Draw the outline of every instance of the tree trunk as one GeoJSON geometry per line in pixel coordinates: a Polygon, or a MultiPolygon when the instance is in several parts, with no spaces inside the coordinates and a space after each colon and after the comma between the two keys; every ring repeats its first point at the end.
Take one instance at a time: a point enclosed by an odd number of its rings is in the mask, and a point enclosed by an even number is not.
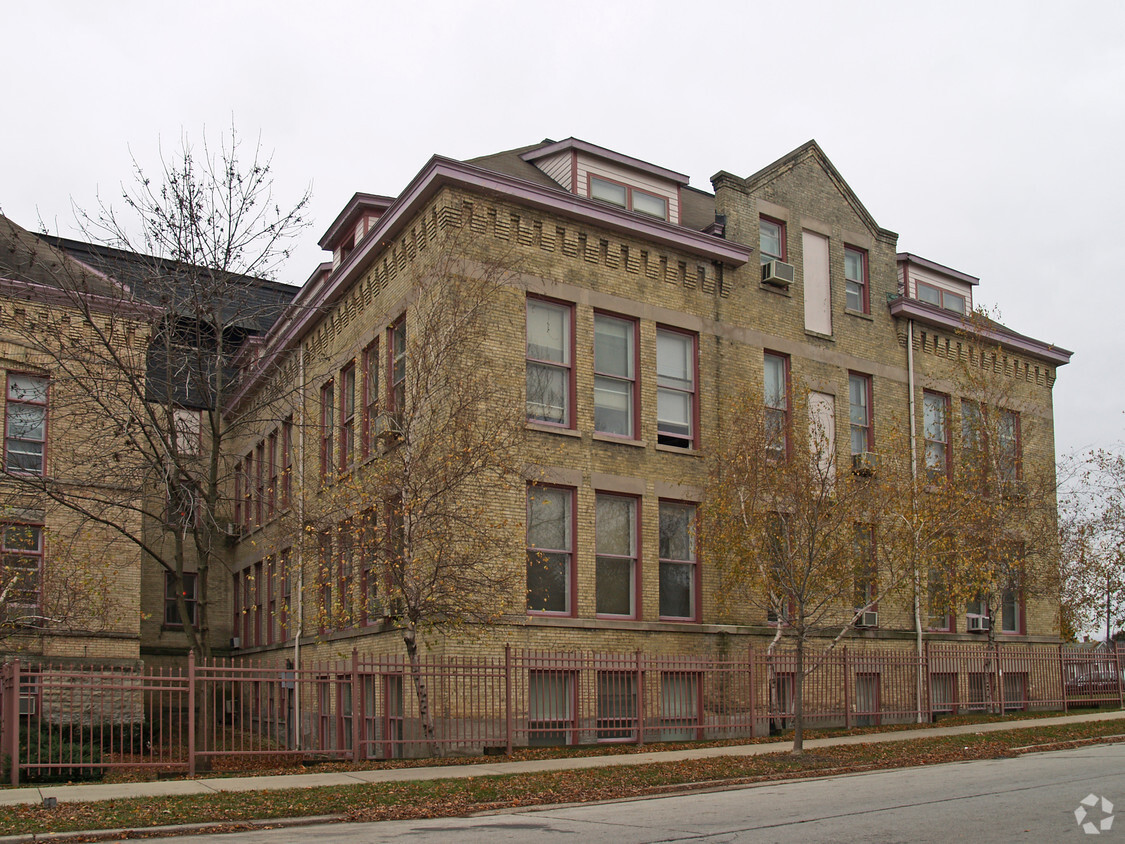
{"type": "Polygon", "coordinates": [[[429,706],[428,693],[425,679],[422,674],[416,639],[416,630],[409,622],[403,631],[403,638],[410,663],[411,674],[415,689],[419,708],[419,715],[428,755],[433,756],[439,755],[436,740],[432,714],[429,706]]]}
{"type": "Polygon", "coordinates": [[[796,660],[794,676],[793,702],[794,732],[793,755],[801,755],[803,751],[804,715],[803,706],[804,670],[804,650],[805,646],[804,637],[799,634],[796,638],[796,660]]]}

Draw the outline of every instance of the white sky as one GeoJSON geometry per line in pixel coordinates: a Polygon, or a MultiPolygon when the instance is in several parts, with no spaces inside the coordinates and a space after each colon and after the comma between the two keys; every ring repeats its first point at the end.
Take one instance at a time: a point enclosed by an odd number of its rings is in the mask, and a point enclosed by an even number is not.
{"type": "Polygon", "coordinates": [[[1125,378],[1119,344],[1125,295],[1116,254],[1125,227],[1125,4],[1117,0],[1047,4],[1026,2],[665,2],[365,2],[24,2],[0,0],[8,83],[0,142],[0,209],[20,225],[76,236],[71,207],[116,198],[130,174],[130,154],[154,171],[159,146],[176,147],[181,131],[217,133],[234,121],[243,135],[273,151],[277,197],[294,200],[311,184],[314,224],[280,279],[300,284],[322,258],[316,242],[355,190],[396,195],[434,152],[464,158],[571,135],[689,174],[701,189],[718,169],[746,176],[811,138],[818,141],[880,225],[899,233],[899,248],[981,277],[976,303],[996,307],[1011,328],[1075,351],[1073,363],[1061,369],[1055,390],[1058,453],[1125,441],[1125,378]]]}

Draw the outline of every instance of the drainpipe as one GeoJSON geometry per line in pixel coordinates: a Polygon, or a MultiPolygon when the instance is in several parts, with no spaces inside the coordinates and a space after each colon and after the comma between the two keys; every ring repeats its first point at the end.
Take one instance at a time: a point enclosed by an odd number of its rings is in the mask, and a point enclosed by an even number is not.
{"type": "Polygon", "coordinates": [[[296,611],[297,621],[294,640],[294,676],[295,722],[294,728],[296,749],[302,750],[300,668],[300,643],[303,632],[303,551],[305,535],[305,499],[304,495],[305,447],[305,398],[306,392],[304,346],[302,342],[299,346],[299,396],[297,474],[298,478],[298,540],[296,550],[297,580],[297,606],[296,611]]]}
{"type": "MultiPolygon", "coordinates": [[[[907,349],[909,433],[912,494],[912,507],[917,493],[918,477],[916,416],[913,343],[913,319],[908,321],[907,349]]],[[[923,660],[923,638],[921,616],[921,586],[916,549],[914,556],[914,614],[917,655],[916,690],[918,706],[917,723],[923,723],[922,703],[924,691],[923,660]]],[[[916,530],[912,524],[911,529],[916,530]]]]}

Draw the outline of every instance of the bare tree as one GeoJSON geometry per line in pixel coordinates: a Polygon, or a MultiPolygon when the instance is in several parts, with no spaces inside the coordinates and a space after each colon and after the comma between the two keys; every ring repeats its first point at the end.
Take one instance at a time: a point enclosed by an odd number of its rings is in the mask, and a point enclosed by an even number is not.
{"type": "MultiPolygon", "coordinates": [[[[804,679],[846,634],[861,624],[879,601],[892,601],[913,574],[908,561],[877,553],[886,516],[895,500],[898,470],[885,459],[879,467],[842,468],[828,422],[810,405],[809,423],[789,425],[762,414],[763,402],[748,398],[733,416],[745,422],[725,434],[711,456],[711,471],[704,504],[704,529],[709,556],[719,572],[721,594],[729,606],[751,607],[777,627],[769,649],[786,640],[793,642],[795,663],[791,679],[771,677],[771,696],[776,696],[779,679],[791,684],[795,755],[802,752],[804,732],[804,679]],[[812,652],[814,642],[824,642],[828,648],[812,652]]],[[[798,405],[798,417],[807,409],[798,405]]]]}
{"type": "MultiPolygon", "coordinates": [[[[262,281],[287,255],[292,238],[304,228],[308,193],[285,209],[272,199],[271,161],[257,145],[247,151],[233,128],[214,149],[205,138],[197,150],[186,138],[153,180],[135,163],[134,182],[122,189],[123,213],[104,203],[78,216],[85,236],[100,246],[53,239],[53,243],[96,271],[74,271],[74,261],[56,266],[50,284],[56,292],[55,303],[12,325],[50,379],[52,434],[63,445],[42,474],[6,467],[6,478],[18,493],[44,497],[82,521],[114,533],[167,573],[187,642],[199,655],[210,655],[210,582],[215,565],[225,566],[226,525],[231,521],[225,495],[229,469],[224,446],[244,426],[261,424],[253,409],[242,409],[234,422],[223,413],[236,392],[239,362],[292,297],[293,290],[262,281]]],[[[261,407],[272,407],[273,396],[265,396],[261,407]]]]}
{"type": "MultiPolygon", "coordinates": [[[[399,632],[407,655],[425,736],[433,748],[433,719],[419,651],[427,634],[471,633],[506,614],[522,583],[520,531],[503,499],[522,499],[525,470],[520,454],[524,421],[521,393],[481,363],[488,355],[481,348],[488,338],[511,336],[521,330],[522,294],[513,284],[517,269],[506,259],[479,255],[468,230],[452,229],[427,247],[431,257],[415,271],[406,313],[391,321],[389,384],[384,385],[385,403],[369,414],[365,436],[372,459],[346,469],[321,496],[312,529],[325,538],[334,533],[346,547],[338,548],[334,564],[320,554],[321,626],[340,627],[381,618],[399,632]],[[325,578],[343,584],[332,606],[323,598],[325,578]],[[351,578],[328,571],[332,565],[345,566],[351,578]]],[[[358,442],[352,450],[358,457],[364,450],[358,442]]]]}

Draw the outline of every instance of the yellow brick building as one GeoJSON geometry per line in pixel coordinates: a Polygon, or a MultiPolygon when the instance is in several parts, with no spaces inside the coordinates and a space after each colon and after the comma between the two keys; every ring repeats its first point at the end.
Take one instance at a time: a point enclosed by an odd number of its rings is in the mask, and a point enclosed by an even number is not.
{"type": "MultiPolygon", "coordinates": [[[[717,173],[710,193],[690,188],[686,175],[574,139],[535,145],[467,162],[433,157],[397,198],[357,193],[319,241],[333,259],[318,267],[261,345],[263,368],[247,376],[230,416],[267,419],[233,448],[232,519],[240,538],[232,552],[230,644],[240,653],[286,659],[399,652],[398,606],[379,600],[380,587],[354,553],[360,512],[373,509],[361,479],[378,461],[400,459],[394,442],[414,364],[404,353],[430,320],[419,291],[442,272],[469,279],[484,266],[504,265],[507,272],[474,349],[475,366],[520,406],[522,479],[481,489],[473,512],[508,524],[512,546],[494,561],[505,585],[496,619],[425,637],[432,651],[494,653],[504,645],[565,651],[723,654],[774,633],[767,617],[720,613],[716,580],[693,530],[707,477],[706,459],[720,432],[744,423],[729,410],[747,393],[764,397],[763,413],[794,425],[796,409],[812,407],[833,431],[839,465],[869,472],[883,454],[912,436],[920,473],[952,472],[960,456],[960,422],[988,397],[967,395],[962,367],[984,375],[1015,449],[1011,490],[1026,476],[1053,477],[1052,384],[1071,353],[992,323],[967,328],[977,278],[897,250],[897,235],[878,225],[814,141],[748,177],[717,173]]],[[[1013,592],[991,609],[993,633],[1013,642],[1057,642],[1057,604],[1047,593],[1025,598],[1013,592]]],[[[866,642],[913,644],[916,618],[908,601],[888,602],[853,635],[866,642]]],[[[979,641],[985,614],[974,606],[939,617],[921,606],[923,636],[934,641],[979,641]]],[[[371,528],[391,536],[395,518],[382,513],[371,528]]]]}

